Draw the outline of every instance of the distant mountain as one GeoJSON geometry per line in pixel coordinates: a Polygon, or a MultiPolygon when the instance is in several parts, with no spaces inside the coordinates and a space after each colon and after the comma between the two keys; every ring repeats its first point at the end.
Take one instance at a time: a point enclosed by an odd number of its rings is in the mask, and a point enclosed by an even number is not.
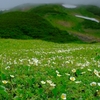
{"type": "Polygon", "coordinates": [[[69,32],[69,33],[78,37],[82,40],[85,41],[89,42],[96,41],[100,41],[100,15],[99,16],[100,12],[100,8],[92,5],[80,5],[76,6],[72,5],[76,8],[68,8],[63,6],[63,4],[47,4],[49,5],[45,5],[39,6],[33,9],[30,10],[33,12],[34,12],[39,15],[46,19],[48,21],[55,27],[60,28],[58,29],[63,30],[69,32]],[[99,23],[98,23],[94,21],[89,20],[76,17],[76,15],[83,16],[86,18],[94,20],[94,19],[99,22],[99,23]]]}
{"type": "Polygon", "coordinates": [[[24,11],[25,11],[38,6],[41,4],[36,4],[28,3],[24,3],[26,4],[19,5],[14,7],[8,10],[13,11],[19,10],[24,11]]]}
{"type": "Polygon", "coordinates": [[[1,14],[4,12],[1,10],[0,13],[1,14]]]}
{"type": "MultiPolygon", "coordinates": [[[[10,12],[6,13],[0,15],[0,37],[3,38],[7,38],[26,39],[42,39],[47,41],[58,42],[73,42],[77,41],[79,42],[83,41],[88,42],[100,42],[100,12],[100,8],[95,6],[90,5],[84,6],[85,5],[74,6],[73,4],[73,8],[68,8],[66,7],[68,6],[63,6],[63,4],[44,4],[40,5],[28,4],[24,4],[10,9],[10,12]],[[82,18],[80,18],[75,15],[82,16],[84,17],[82,18]],[[94,19],[98,22],[93,21],[94,19]],[[83,18],[87,18],[87,19],[83,19],[83,18]],[[93,19],[91,20],[87,20],[89,19],[93,19]]],[[[71,5],[69,6],[71,7],[71,5]]]]}
{"type": "Polygon", "coordinates": [[[28,12],[14,11],[16,12],[11,12],[3,14],[0,15],[0,38],[5,38],[22,39],[40,39],[48,41],[63,43],[70,42],[81,41],[78,38],[71,35],[66,31],[63,31],[53,26],[46,20],[40,16],[32,12],[28,12]]]}

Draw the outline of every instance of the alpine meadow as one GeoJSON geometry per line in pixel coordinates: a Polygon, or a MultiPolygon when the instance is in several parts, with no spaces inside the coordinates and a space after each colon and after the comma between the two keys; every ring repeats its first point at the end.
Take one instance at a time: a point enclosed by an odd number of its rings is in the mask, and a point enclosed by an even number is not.
{"type": "Polygon", "coordinates": [[[24,4],[13,8],[8,10],[0,11],[0,81],[0,100],[100,100],[100,7],[92,5],[76,5],[78,6],[72,5],[62,4],[57,4],[24,4]]]}

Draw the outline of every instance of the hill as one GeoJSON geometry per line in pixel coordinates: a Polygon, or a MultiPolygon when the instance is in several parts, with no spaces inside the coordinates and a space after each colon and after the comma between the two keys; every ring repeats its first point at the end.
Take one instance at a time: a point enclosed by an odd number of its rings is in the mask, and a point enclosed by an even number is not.
{"type": "Polygon", "coordinates": [[[0,15],[0,37],[2,38],[6,38],[23,39],[42,39],[47,41],[58,42],[69,42],[78,41],[80,40],[75,37],[71,35],[69,35],[69,33],[65,31],[63,31],[51,25],[48,21],[36,14],[32,12],[26,12],[14,11],[16,12],[11,12],[3,14],[0,15]]]}
{"type": "Polygon", "coordinates": [[[24,6],[18,6],[12,9],[13,12],[8,12],[0,15],[0,37],[3,38],[7,38],[26,39],[41,39],[56,42],[73,42],[77,41],[94,42],[100,42],[100,22],[98,24],[97,22],[81,18],[76,17],[76,15],[85,16],[90,18],[94,18],[100,21],[100,14],[99,16],[100,8],[95,6],[90,5],[84,6],[85,5],[80,5],[73,9],[66,8],[60,4],[51,4],[37,5],[31,6],[27,4],[22,5],[24,6]],[[24,7],[24,10],[21,9],[24,7]],[[31,8],[32,9],[27,9],[27,8],[31,8]],[[15,11],[16,10],[18,11],[15,11]]]}
{"type": "Polygon", "coordinates": [[[99,20],[100,20],[100,16],[98,15],[100,11],[100,8],[95,6],[89,5],[85,6],[83,5],[75,7],[77,8],[71,9],[63,7],[61,4],[50,4],[52,5],[48,4],[50,5],[45,5],[39,6],[31,10],[31,11],[36,13],[41,16],[47,20],[55,27],[57,27],[62,30],[68,31],[69,33],[79,37],[81,39],[85,41],[100,41],[100,23],[94,22],[93,21],[80,18],[78,18],[74,15],[81,15],[90,17],[95,18],[99,20]]]}
{"type": "Polygon", "coordinates": [[[8,10],[9,11],[28,11],[30,9],[38,6],[42,4],[37,4],[25,3],[26,4],[22,4],[14,7],[8,10]]]}

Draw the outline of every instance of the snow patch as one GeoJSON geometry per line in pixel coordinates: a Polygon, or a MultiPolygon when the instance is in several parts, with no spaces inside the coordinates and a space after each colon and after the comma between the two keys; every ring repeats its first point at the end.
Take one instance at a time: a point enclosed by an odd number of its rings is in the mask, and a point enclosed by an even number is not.
{"type": "Polygon", "coordinates": [[[74,15],[77,17],[89,20],[94,21],[98,23],[99,23],[99,19],[98,21],[97,19],[84,16],[78,15],[74,15]]]}
{"type": "Polygon", "coordinates": [[[66,4],[62,4],[63,7],[68,8],[76,8],[78,6],[66,4]]]}

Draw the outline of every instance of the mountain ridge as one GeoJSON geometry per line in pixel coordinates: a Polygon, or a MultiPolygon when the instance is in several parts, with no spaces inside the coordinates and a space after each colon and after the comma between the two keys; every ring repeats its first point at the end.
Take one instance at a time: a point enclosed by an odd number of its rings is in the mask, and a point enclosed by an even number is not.
{"type": "MultiPolygon", "coordinates": [[[[92,5],[87,6],[81,5],[83,6],[77,6],[77,7],[73,9],[69,9],[62,6],[62,4],[41,4],[43,5],[32,6],[33,7],[29,9],[24,11],[24,12],[28,13],[25,16],[29,13],[36,15],[40,17],[40,19],[43,18],[45,20],[42,24],[40,25],[44,25],[44,22],[47,21],[45,22],[49,25],[50,23],[52,27],[60,31],[60,32],[57,32],[60,33],[61,32],[65,34],[66,32],[67,36],[69,32],[69,39],[71,34],[72,38],[75,37],[74,40],[77,37],[81,40],[85,42],[92,42],[97,41],[95,42],[100,42],[100,23],[98,23],[84,19],[78,18],[74,15],[76,14],[83,15],[85,16],[97,18],[99,21],[100,19],[99,13],[100,9],[99,7],[91,6],[92,5]],[[95,11],[94,13],[95,9],[97,9],[96,13],[95,11]],[[93,10],[90,9],[93,7],[93,10]]],[[[52,34],[56,37],[57,34],[58,33],[53,34],[55,33],[52,34]]],[[[11,11],[8,13],[6,13],[6,15],[8,14],[13,12],[11,11]]],[[[20,13],[22,13],[22,10],[19,10],[20,13]]],[[[5,14],[1,15],[0,14],[0,19],[3,15],[5,14]]],[[[47,33],[49,29],[50,32],[50,30],[49,28],[47,31],[47,33]]],[[[53,37],[52,35],[49,37],[53,37]]],[[[30,21],[28,24],[31,23],[30,21]]],[[[37,33],[38,35],[40,34],[38,33],[37,33]]],[[[12,11],[15,12],[17,11],[12,11]]],[[[20,17],[23,15],[19,16],[20,17]]],[[[11,21],[10,17],[9,18],[11,21]]],[[[27,19],[29,20],[28,17],[27,19]]],[[[42,31],[43,32],[44,28],[42,31]]],[[[6,22],[5,23],[6,25],[6,22]]],[[[37,28],[38,30],[38,27],[37,28]]]]}

